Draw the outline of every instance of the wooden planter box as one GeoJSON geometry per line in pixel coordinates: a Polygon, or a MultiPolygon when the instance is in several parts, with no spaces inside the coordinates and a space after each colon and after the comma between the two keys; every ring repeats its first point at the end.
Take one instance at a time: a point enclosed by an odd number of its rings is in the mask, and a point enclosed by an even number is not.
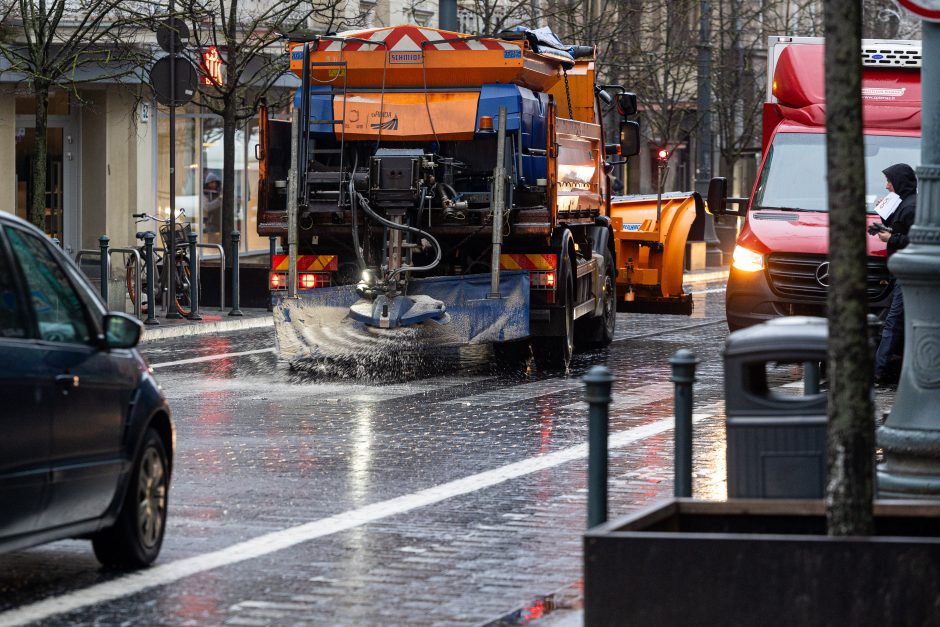
{"type": "Polygon", "coordinates": [[[591,529],[584,537],[585,571],[585,625],[760,625],[919,625],[940,623],[940,502],[883,501],[875,504],[876,534],[871,537],[826,537],[823,501],[747,500],[712,502],[680,498],[591,529]]]}

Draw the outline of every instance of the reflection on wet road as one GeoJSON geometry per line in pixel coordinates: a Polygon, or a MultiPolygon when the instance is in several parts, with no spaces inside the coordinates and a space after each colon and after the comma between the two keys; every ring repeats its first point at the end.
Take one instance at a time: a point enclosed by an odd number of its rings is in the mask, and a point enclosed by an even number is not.
{"type": "Polygon", "coordinates": [[[617,376],[611,422],[611,516],[627,512],[672,493],[672,395],[667,358],[679,348],[691,348],[701,359],[696,395],[695,493],[708,498],[723,498],[724,448],[720,347],[726,334],[720,286],[712,285],[697,296],[694,316],[619,315],[617,341],[607,350],[577,355],[568,374],[494,370],[487,348],[410,355],[404,378],[387,371],[353,382],[327,372],[291,373],[277,363],[270,330],[146,344],[143,350],[170,400],[179,433],[166,542],[156,567],[129,577],[99,570],[86,541],[61,542],[0,557],[0,623],[38,621],[48,624],[297,624],[480,623],[580,578],[580,539],[585,523],[586,415],[580,378],[591,365],[605,362],[617,376]]]}

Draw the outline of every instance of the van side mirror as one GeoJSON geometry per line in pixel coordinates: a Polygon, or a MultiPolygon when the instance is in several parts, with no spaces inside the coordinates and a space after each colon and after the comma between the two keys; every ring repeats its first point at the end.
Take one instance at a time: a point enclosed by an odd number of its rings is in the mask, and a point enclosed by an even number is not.
{"type": "Polygon", "coordinates": [[[716,177],[711,179],[708,189],[707,200],[708,210],[714,215],[718,216],[725,215],[727,211],[727,190],[728,186],[726,177],[716,177]]]}
{"type": "Polygon", "coordinates": [[[620,156],[627,157],[637,155],[640,151],[640,135],[639,122],[633,121],[623,121],[620,126],[621,148],[620,156]]]}
{"type": "Polygon", "coordinates": [[[634,115],[638,112],[637,101],[637,97],[635,93],[627,92],[623,92],[617,95],[617,108],[620,115],[624,117],[634,115]]]}

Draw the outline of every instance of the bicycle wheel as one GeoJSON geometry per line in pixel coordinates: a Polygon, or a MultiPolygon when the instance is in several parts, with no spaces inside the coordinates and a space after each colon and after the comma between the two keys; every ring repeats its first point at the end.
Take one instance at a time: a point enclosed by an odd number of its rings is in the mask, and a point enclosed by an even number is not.
{"type": "Polygon", "coordinates": [[[140,309],[142,314],[146,313],[148,308],[148,304],[146,300],[147,282],[147,277],[145,272],[141,272],[140,281],[140,294],[137,294],[134,283],[137,262],[136,257],[129,256],[126,263],[126,275],[125,279],[127,291],[132,305],[137,305],[137,298],[141,298],[141,302],[140,309]]]}
{"type": "Polygon", "coordinates": [[[191,281],[191,274],[189,266],[186,259],[178,257],[176,261],[176,289],[177,291],[175,304],[177,310],[182,316],[187,317],[191,314],[192,309],[192,305],[190,297],[191,281]]]}

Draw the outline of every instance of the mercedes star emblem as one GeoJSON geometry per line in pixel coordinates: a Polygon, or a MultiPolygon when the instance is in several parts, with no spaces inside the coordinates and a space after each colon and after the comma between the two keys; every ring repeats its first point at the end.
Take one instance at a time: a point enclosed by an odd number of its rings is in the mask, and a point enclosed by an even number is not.
{"type": "Polygon", "coordinates": [[[830,263],[826,260],[818,266],[815,272],[815,277],[820,286],[829,287],[830,269],[830,263]]]}

